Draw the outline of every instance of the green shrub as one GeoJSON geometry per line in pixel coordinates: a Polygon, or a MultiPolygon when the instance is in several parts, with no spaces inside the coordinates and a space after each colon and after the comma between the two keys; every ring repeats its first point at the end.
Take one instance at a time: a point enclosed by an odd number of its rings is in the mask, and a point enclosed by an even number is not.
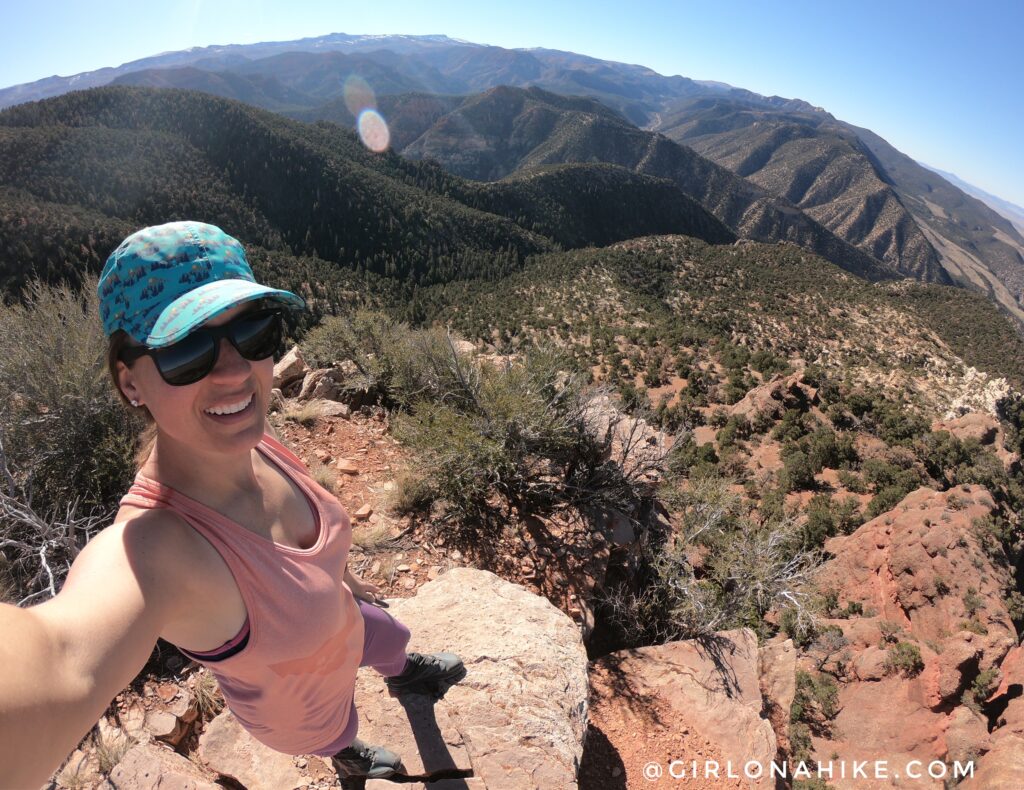
{"type": "Polygon", "coordinates": [[[982,608],[984,601],[978,594],[978,590],[971,585],[963,597],[963,601],[967,617],[972,618],[982,608]]]}
{"type": "Polygon", "coordinates": [[[979,621],[975,619],[968,620],[962,621],[959,624],[959,629],[968,631],[983,636],[988,634],[988,629],[979,621]]]}
{"type": "Polygon", "coordinates": [[[80,293],[65,286],[50,287],[31,280],[23,296],[23,304],[0,305],[0,448],[0,455],[6,457],[7,472],[0,468],[0,539],[8,540],[6,578],[0,581],[14,601],[47,595],[57,588],[77,552],[96,529],[112,515],[134,475],[135,442],[143,427],[118,400],[105,367],[108,344],[98,315],[97,280],[87,275],[80,293]]]}
{"type": "Polygon", "coordinates": [[[782,442],[794,442],[800,439],[812,430],[814,426],[813,418],[798,409],[787,409],[778,425],[774,429],[771,435],[773,439],[782,442]]]}
{"type": "Polygon", "coordinates": [[[348,360],[355,364],[358,373],[345,379],[342,384],[343,391],[364,393],[387,406],[408,409],[417,399],[449,403],[460,409],[472,402],[478,381],[477,369],[469,355],[456,351],[453,339],[441,329],[412,330],[381,312],[361,309],[350,316],[329,316],[307,334],[301,348],[311,365],[332,366],[348,360]]]}
{"type": "Polygon", "coordinates": [[[661,355],[651,354],[648,358],[644,373],[644,383],[647,388],[660,386],[664,383],[661,371],[661,367],[662,359],[661,355]]]}
{"type": "Polygon", "coordinates": [[[748,627],[764,637],[771,634],[764,615],[774,606],[792,609],[791,619],[805,625],[811,623],[802,589],[819,558],[800,549],[798,532],[792,522],[752,524],[740,497],[732,491],[730,479],[713,477],[691,479],[685,487],[666,486],[662,492],[664,503],[674,515],[679,528],[664,544],[651,546],[638,573],[640,589],[619,588],[604,597],[612,619],[634,644],[650,644],[685,638],[705,637],[722,629],[748,627]],[[688,561],[688,549],[695,544],[707,547],[706,560],[697,574],[688,561]]]}
{"type": "Polygon", "coordinates": [[[811,489],[816,485],[814,478],[814,471],[810,461],[804,452],[798,450],[787,457],[779,477],[779,485],[784,492],[788,492],[811,489]]]}
{"type": "Polygon", "coordinates": [[[785,506],[785,492],[780,488],[771,488],[763,492],[758,507],[760,518],[762,523],[782,520],[786,517],[785,506]]]}
{"type": "Polygon", "coordinates": [[[864,494],[868,490],[862,477],[854,473],[844,469],[845,470],[839,470],[838,477],[840,484],[844,486],[847,490],[854,494],[864,494]]]}
{"type": "Polygon", "coordinates": [[[708,421],[710,426],[718,428],[724,427],[730,416],[727,409],[722,408],[717,408],[712,412],[708,421]]]}
{"type": "Polygon", "coordinates": [[[980,711],[982,705],[992,692],[999,675],[998,668],[991,667],[979,673],[962,695],[961,702],[975,711],[980,711]]]}
{"type": "Polygon", "coordinates": [[[900,641],[888,649],[885,664],[885,668],[888,674],[899,673],[906,677],[914,677],[924,669],[924,663],[918,646],[908,642],[900,641]]]}
{"type": "Polygon", "coordinates": [[[852,437],[846,435],[838,436],[829,427],[822,426],[817,428],[801,441],[816,473],[825,468],[837,468],[854,463],[858,460],[852,437]]]}
{"type": "Polygon", "coordinates": [[[887,620],[883,620],[878,623],[880,634],[880,641],[879,646],[884,647],[888,644],[895,644],[899,641],[898,636],[903,630],[897,623],[887,620]]]}
{"type": "Polygon", "coordinates": [[[691,433],[687,433],[685,438],[675,444],[670,451],[666,460],[668,470],[673,476],[682,477],[700,477],[715,474],[719,458],[711,442],[698,447],[691,433]]]}
{"type": "Polygon", "coordinates": [[[768,350],[760,350],[752,354],[750,358],[749,364],[751,368],[759,372],[766,378],[768,378],[776,374],[785,374],[791,372],[791,367],[787,361],[777,356],[768,350]]]}
{"type": "Polygon", "coordinates": [[[632,413],[649,408],[650,404],[646,388],[642,386],[637,387],[630,380],[621,380],[618,385],[618,392],[622,402],[624,410],[632,413]]]}
{"type": "Polygon", "coordinates": [[[751,427],[745,416],[741,415],[734,415],[729,417],[724,426],[715,434],[720,448],[725,448],[733,446],[738,441],[744,440],[750,436],[751,431],[751,427]]]}
{"type": "Polygon", "coordinates": [[[833,513],[837,534],[850,534],[865,522],[860,512],[859,500],[854,496],[846,496],[834,505],[833,513]]]}
{"type": "Polygon", "coordinates": [[[807,519],[802,531],[802,548],[807,549],[817,548],[823,545],[826,539],[835,535],[837,530],[834,516],[832,499],[829,494],[821,493],[812,497],[807,506],[806,511],[807,519]]]}
{"type": "Polygon", "coordinates": [[[803,762],[810,763],[813,756],[813,743],[810,728],[802,722],[796,721],[791,721],[789,732],[790,744],[790,764],[803,762]]]}
{"type": "MultiPolygon", "coordinates": [[[[532,347],[524,353],[521,363],[498,368],[486,366],[461,373],[457,397],[415,400],[408,411],[397,413],[391,427],[395,436],[412,450],[415,466],[423,472],[423,485],[434,499],[444,500],[459,529],[471,531],[498,526],[487,518],[501,501],[542,513],[561,503],[574,503],[581,507],[629,510],[651,494],[648,471],[664,472],[665,452],[639,445],[639,434],[612,459],[611,433],[615,416],[601,436],[594,431],[597,404],[608,392],[584,389],[569,360],[551,347],[532,347]]],[[[411,372],[422,380],[440,364],[459,371],[463,363],[449,344],[447,361],[433,359],[425,353],[420,362],[430,368],[426,373],[411,372]]],[[[425,389],[434,396],[438,390],[425,389]]]]}
{"type": "Polygon", "coordinates": [[[866,516],[868,520],[874,519],[883,513],[893,509],[906,495],[908,492],[900,487],[890,486],[881,490],[868,504],[866,511],[866,516]]]}
{"type": "Polygon", "coordinates": [[[724,346],[720,352],[720,360],[723,367],[730,371],[742,371],[750,360],[751,356],[749,349],[744,346],[729,344],[722,344],[724,346]]]}
{"type": "Polygon", "coordinates": [[[838,687],[834,679],[823,673],[812,673],[800,669],[796,670],[796,688],[790,714],[791,721],[805,724],[818,735],[827,735],[831,729],[831,722],[839,712],[838,687]]]}
{"type": "Polygon", "coordinates": [[[879,437],[888,444],[895,445],[911,445],[913,440],[929,432],[930,428],[929,422],[924,418],[909,412],[901,406],[887,402],[883,408],[876,409],[877,431],[879,437]]]}

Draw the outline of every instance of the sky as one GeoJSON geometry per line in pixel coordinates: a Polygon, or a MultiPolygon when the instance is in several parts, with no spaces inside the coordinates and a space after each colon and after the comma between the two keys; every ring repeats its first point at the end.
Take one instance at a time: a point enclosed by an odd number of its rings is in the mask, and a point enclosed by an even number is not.
{"type": "Polygon", "coordinates": [[[850,123],[869,128],[914,159],[949,172],[997,196],[1024,207],[1024,46],[1024,2],[1017,0],[858,0],[850,3],[831,0],[637,0],[626,2],[559,0],[517,0],[509,3],[454,0],[177,0],[173,2],[37,0],[0,0],[0,88],[57,74],[65,76],[193,46],[281,41],[340,32],[352,34],[439,34],[509,48],[545,47],[647,66],[663,74],[721,81],[762,94],[803,99],[850,123]]]}

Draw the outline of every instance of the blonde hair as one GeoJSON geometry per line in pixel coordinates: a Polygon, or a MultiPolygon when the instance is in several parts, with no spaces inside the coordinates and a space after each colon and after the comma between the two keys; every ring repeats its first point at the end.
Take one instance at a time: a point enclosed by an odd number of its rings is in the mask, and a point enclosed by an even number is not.
{"type": "Polygon", "coordinates": [[[121,351],[129,345],[130,336],[124,330],[118,329],[109,338],[107,360],[109,374],[115,391],[122,402],[131,413],[141,418],[145,424],[137,439],[136,452],[134,459],[135,471],[139,471],[149,458],[151,454],[157,438],[157,426],[154,418],[145,405],[137,407],[133,406],[120,387],[117,365],[121,351]]]}

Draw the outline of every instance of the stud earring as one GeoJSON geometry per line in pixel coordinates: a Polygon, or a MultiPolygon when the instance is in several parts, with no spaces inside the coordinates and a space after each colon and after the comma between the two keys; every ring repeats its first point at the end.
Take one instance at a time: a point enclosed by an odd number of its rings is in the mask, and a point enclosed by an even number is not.
{"type": "Polygon", "coordinates": [[[133,407],[137,407],[140,405],[138,401],[134,399],[133,398],[130,402],[133,407]]]}

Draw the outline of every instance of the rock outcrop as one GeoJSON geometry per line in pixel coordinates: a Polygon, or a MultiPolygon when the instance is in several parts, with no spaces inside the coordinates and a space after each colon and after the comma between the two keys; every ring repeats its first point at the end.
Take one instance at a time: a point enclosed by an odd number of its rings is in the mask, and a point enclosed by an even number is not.
{"type": "Polygon", "coordinates": [[[784,377],[778,376],[752,389],[739,401],[732,405],[730,415],[741,415],[752,421],[761,418],[779,419],[786,409],[804,409],[818,402],[817,390],[804,382],[802,372],[797,372],[784,377]]]}
{"type": "Polygon", "coordinates": [[[973,440],[990,450],[1000,459],[1007,471],[1020,461],[1018,454],[1005,450],[1005,434],[1002,426],[998,419],[990,413],[980,412],[971,412],[958,417],[934,421],[931,427],[934,432],[946,431],[961,441],[973,440]]]}
{"type": "MultiPolygon", "coordinates": [[[[815,755],[822,760],[837,752],[842,760],[885,760],[896,766],[916,758],[924,763],[976,757],[991,748],[986,720],[979,710],[975,682],[983,672],[993,678],[1018,639],[1003,597],[1012,582],[1004,560],[985,551],[976,521],[992,514],[994,505],[990,494],[981,486],[961,486],[943,493],[922,488],[908,495],[896,508],[865,524],[851,535],[829,539],[824,548],[833,556],[816,577],[820,590],[836,592],[840,611],[856,605],[862,613],[826,621],[841,630],[847,644],[835,669],[846,674],[839,686],[838,712],[830,736],[814,737],[815,755]]],[[[842,780],[832,780],[834,787],[846,787],[842,780]]],[[[849,787],[868,786],[851,779],[849,787]]]]}
{"type": "Polygon", "coordinates": [[[618,409],[608,395],[596,395],[590,399],[584,412],[584,418],[591,433],[602,440],[606,435],[611,438],[608,457],[620,462],[627,474],[635,474],[638,470],[654,481],[660,477],[653,466],[673,447],[673,438],[651,426],[643,419],[630,416],[618,409]]]}

